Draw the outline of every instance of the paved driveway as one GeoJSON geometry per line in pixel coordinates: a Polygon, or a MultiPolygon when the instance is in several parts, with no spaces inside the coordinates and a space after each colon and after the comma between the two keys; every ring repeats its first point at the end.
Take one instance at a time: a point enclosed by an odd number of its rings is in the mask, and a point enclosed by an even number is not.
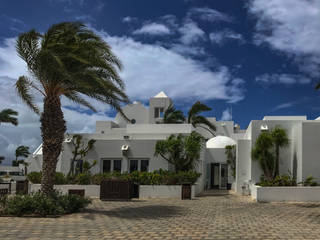
{"type": "Polygon", "coordinates": [[[81,213],[69,215],[58,218],[10,218],[4,217],[0,218],[0,239],[120,239],[240,239],[320,239],[320,204],[294,203],[256,203],[247,198],[233,195],[203,197],[193,200],[143,200],[128,202],[102,202],[96,199],[89,208],[81,213]]]}

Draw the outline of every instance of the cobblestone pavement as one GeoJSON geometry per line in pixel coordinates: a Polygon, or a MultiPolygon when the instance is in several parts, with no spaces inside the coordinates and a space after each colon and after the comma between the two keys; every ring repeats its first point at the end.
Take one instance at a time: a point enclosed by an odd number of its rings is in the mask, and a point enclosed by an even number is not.
{"type": "Polygon", "coordinates": [[[166,200],[157,199],[151,200],[139,200],[127,202],[102,202],[96,199],[91,206],[82,212],[57,218],[16,218],[0,217],[0,239],[89,239],[216,239],[320,239],[320,203],[255,203],[248,198],[231,195],[222,195],[197,198],[193,200],[178,200],[174,199],[166,200]]]}

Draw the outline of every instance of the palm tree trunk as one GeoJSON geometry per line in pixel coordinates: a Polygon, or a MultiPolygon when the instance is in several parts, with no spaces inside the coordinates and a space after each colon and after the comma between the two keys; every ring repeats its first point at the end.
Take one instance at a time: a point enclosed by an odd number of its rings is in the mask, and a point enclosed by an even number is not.
{"type": "Polygon", "coordinates": [[[60,98],[54,95],[50,96],[46,96],[44,99],[44,107],[43,112],[40,119],[41,123],[41,127],[43,144],[43,157],[42,174],[41,189],[45,194],[49,194],[53,191],[54,179],[57,162],[61,151],[62,145],[64,139],[64,135],[66,128],[63,113],[61,107],[60,98]]]}
{"type": "Polygon", "coordinates": [[[280,162],[279,155],[279,150],[280,150],[279,146],[276,146],[276,158],[275,169],[274,178],[279,175],[280,162]]]}

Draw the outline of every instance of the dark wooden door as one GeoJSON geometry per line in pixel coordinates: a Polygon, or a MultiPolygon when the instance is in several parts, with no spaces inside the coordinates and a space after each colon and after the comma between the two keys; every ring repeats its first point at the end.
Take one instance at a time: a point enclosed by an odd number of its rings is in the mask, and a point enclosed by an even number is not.
{"type": "Polygon", "coordinates": [[[16,194],[28,194],[28,182],[27,180],[25,181],[17,181],[16,184],[16,194]]]}
{"type": "Polygon", "coordinates": [[[127,200],[131,199],[132,193],[132,183],[127,181],[111,180],[107,180],[109,181],[102,181],[100,187],[100,199],[103,200],[127,200]]]}
{"type": "Polygon", "coordinates": [[[191,185],[189,184],[183,184],[182,187],[182,194],[181,198],[184,200],[185,199],[191,199],[191,185]]]}

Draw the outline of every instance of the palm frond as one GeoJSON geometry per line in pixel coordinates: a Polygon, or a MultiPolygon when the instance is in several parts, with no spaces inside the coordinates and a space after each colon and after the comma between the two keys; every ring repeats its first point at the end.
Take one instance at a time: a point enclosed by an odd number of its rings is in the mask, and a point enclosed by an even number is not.
{"type": "Polygon", "coordinates": [[[75,92],[69,92],[71,93],[66,93],[63,95],[72,101],[79,104],[83,105],[87,107],[93,111],[96,112],[97,110],[87,101],[81,97],[75,92]]]}
{"type": "Polygon", "coordinates": [[[195,102],[197,103],[194,103],[188,113],[188,123],[191,123],[191,118],[194,116],[206,111],[210,111],[212,109],[199,101],[195,102]]]}
{"type": "Polygon", "coordinates": [[[30,87],[32,87],[31,82],[25,76],[21,76],[16,83],[16,89],[18,93],[18,94],[21,98],[34,112],[38,114],[40,113],[38,107],[34,104],[34,100],[31,94],[30,93],[30,87]]]}
{"type": "Polygon", "coordinates": [[[16,117],[12,117],[14,116],[18,116],[18,112],[15,111],[11,109],[5,109],[0,112],[0,123],[2,122],[6,123],[10,123],[16,126],[18,125],[18,121],[16,117]]]}

